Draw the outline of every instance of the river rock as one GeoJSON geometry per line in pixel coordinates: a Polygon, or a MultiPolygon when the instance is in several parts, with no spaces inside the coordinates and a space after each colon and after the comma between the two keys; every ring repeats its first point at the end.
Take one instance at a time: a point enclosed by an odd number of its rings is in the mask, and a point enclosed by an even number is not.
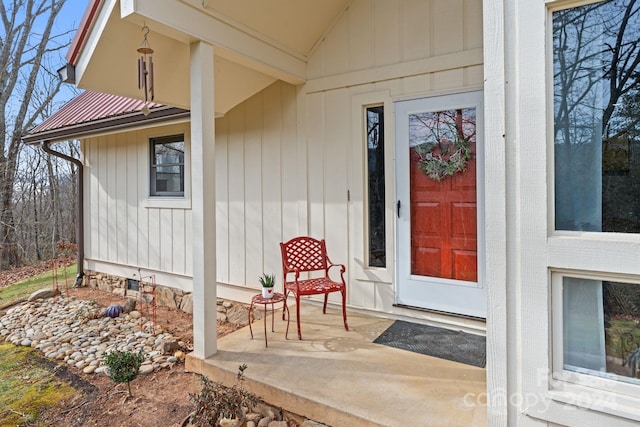
{"type": "Polygon", "coordinates": [[[242,325],[244,326],[248,325],[248,312],[247,308],[240,304],[236,304],[226,310],[226,314],[227,320],[230,323],[238,325],[242,325]]]}
{"type": "Polygon", "coordinates": [[[131,298],[128,298],[124,305],[123,304],[124,313],[131,313],[136,307],[136,300],[131,298]]]}
{"type": "Polygon", "coordinates": [[[27,301],[34,301],[40,299],[45,299],[50,298],[58,294],[58,291],[52,288],[44,288],[34,292],[29,296],[27,301]]]}
{"type": "Polygon", "coordinates": [[[97,303],[61,297],[55,300],[51,298],[44,300],[39,298],[8,310],[0,319],[0,329],[3,339],[16,345],[31,346],[41,351],[47,358],[59,360],[87,374],[105,372],[106,368],[102,365],[106,354],[116,349],[137,352],[141,349],[145,355],[145,366],[143,374],[170,365],[157,346],[165,341],[176,342],[170,334],[164,333],[160,327],[155,328],[157,333],[153,333],[154,324],[143,317],[141,313],[134,311],[128,315],[113,319],[107,318],[92,319],[84,317],[83,313],[98,310],[97,303]]]}
{"type": "Polygon", "coordinates": [[[147,364],[141,366],[139,372],[141,375],[145,375],[150,373],[153,372],[154,368],[153,365],[149,364],[147,364]]]}
{"type": "Polygon", "coordinates": [[[180,348],[177,341],[172,339],[163,339],[159,345],[159,349],[162,354],[171,354],[178,350],[180,348]]]}
{"type": "Polygon", "coordinates": [[[185,312],[191,314],[193,314],[193,297],[191,293],[190,293],[183,295],[180,305],[180,309],[185,312]]]}

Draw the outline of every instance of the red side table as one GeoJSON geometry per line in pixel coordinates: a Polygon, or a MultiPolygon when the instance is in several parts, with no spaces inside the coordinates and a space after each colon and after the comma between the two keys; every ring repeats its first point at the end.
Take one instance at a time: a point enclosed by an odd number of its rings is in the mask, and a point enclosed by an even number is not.
{"type": "MultiPolygon", "coordinates": [[[[263,298],[262,294],[258,294],[252,297],[251,304],[249,310],[249,324],[251,335],[251,339],[253,339],[253,333],[251,325],[251,315],[254,309],[254,305],[260,304],[264,305],[264,315],[263,319],[264,323],[265,339],[265,347],[268,347],[267,336],[266,315],[267,317],[267,305],[271,304],[272,326],[272,332],[275,332],[274,325],[274,305],[277,303],[284,303],[285,299],[284,294],[275,292],[272,298],[263,298]]],[[[288,334],[289,324],[290,319],[288,306],[283,304],[283,308],[286,312],[287,316],[287,327],[286,334],[288,334]]]]}

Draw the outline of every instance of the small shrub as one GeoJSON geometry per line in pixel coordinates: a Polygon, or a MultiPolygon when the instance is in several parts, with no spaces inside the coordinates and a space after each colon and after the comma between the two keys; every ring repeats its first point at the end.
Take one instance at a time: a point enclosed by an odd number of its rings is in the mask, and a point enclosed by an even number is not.
{"type": "Polygon", "coordinates": [[[111,380],[118,383],[127,383],[129,397],[132,397],[130,383],[132,381],[139,375],[139,370],[145,358],[145,357],[142,351],[135,353],[124,351],[120,351],[116,350],[107,354],[106,357],[105,362],[108,369],[108,374],[111,380]]]}
{"type": "Polygon", "coordinates": [[[219,426],[221,418],[235,418],[239,420],[244,417],[244,413],[243,408],[252,409],[258,403],[258,397],[245,389],[243,384],[244,378],[244,374],[248,365],[244,364],[239,367],[236,379],[236,383],[230,387],[226,387],[219,382],[214,382],[210,380],[205,376],[201,377],[201,392],[197,394],[188,393],[195,406],[195,410],[191,416],[190,422],[196,425],[203,426],[219,426]]]}

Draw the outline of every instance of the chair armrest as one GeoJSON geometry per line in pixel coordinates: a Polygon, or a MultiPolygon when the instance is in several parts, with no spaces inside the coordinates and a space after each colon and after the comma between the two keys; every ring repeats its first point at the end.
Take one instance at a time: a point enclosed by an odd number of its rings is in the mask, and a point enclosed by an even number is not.
{"type": "Polygon", "coordinates": [[[336,266],[340,266],[341,268],[341,274],[345,272],[346,270],[345,265],[343,264],[339,264],[333,263],[327,254],[325,252],[325,256],[327,263],[328,267],[327,268],[327,273],[330,268],[336,266]]]}
{"type": "Polygon", "coordinates": [[[287,282],[287,277],[289,273],[294,273],[294,280],[293,282],[298,289],[299,285],[298,283],[300,275],[300,270],[298,269],[294,269],[296,270],[290,270],[284,275],[284,279],[283,288],[287,282]]]}
{"type": "Polygon", "coordinates": [[[340,267],[340,279],[345,287],[346,285],[344,275],[346,269],[344,264],[335,264],[329,261],[326,272],[327,278],[328,278],[330,279],[329,274],[329,270],[333,267],[340,267]]]}
{"type": "Polygon", "coordinates": [[[346,270],[346,268],[344,264],[336,264],[329,262],[327,269],[329,269],[333,267],[340,267],[341,273],[344,273],[346,270]]]}

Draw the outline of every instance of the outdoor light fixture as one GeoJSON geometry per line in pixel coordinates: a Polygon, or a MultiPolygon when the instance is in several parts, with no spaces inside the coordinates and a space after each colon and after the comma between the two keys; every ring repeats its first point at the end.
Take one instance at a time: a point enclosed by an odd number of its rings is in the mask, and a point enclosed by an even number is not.
{"type": "Polygon", "coordinates": [[[145,32],[143,42],[137,50],[139,54],[138,61],[138,87],[144,91],[145,108],[149,98],[152,102],[154,99],[153,66],[152,57],[153,51],[148,42],[147,37],[150,30],[145,24],[141,30],[145,32]]]}
{"type": "Polygon", "coordinates": [[[68,63],[67,62],[64,66],[57,70],[58,75],[60,79],[63,83],[66,83],[75,84],[75,66],[72,65],[68,63]]]}

